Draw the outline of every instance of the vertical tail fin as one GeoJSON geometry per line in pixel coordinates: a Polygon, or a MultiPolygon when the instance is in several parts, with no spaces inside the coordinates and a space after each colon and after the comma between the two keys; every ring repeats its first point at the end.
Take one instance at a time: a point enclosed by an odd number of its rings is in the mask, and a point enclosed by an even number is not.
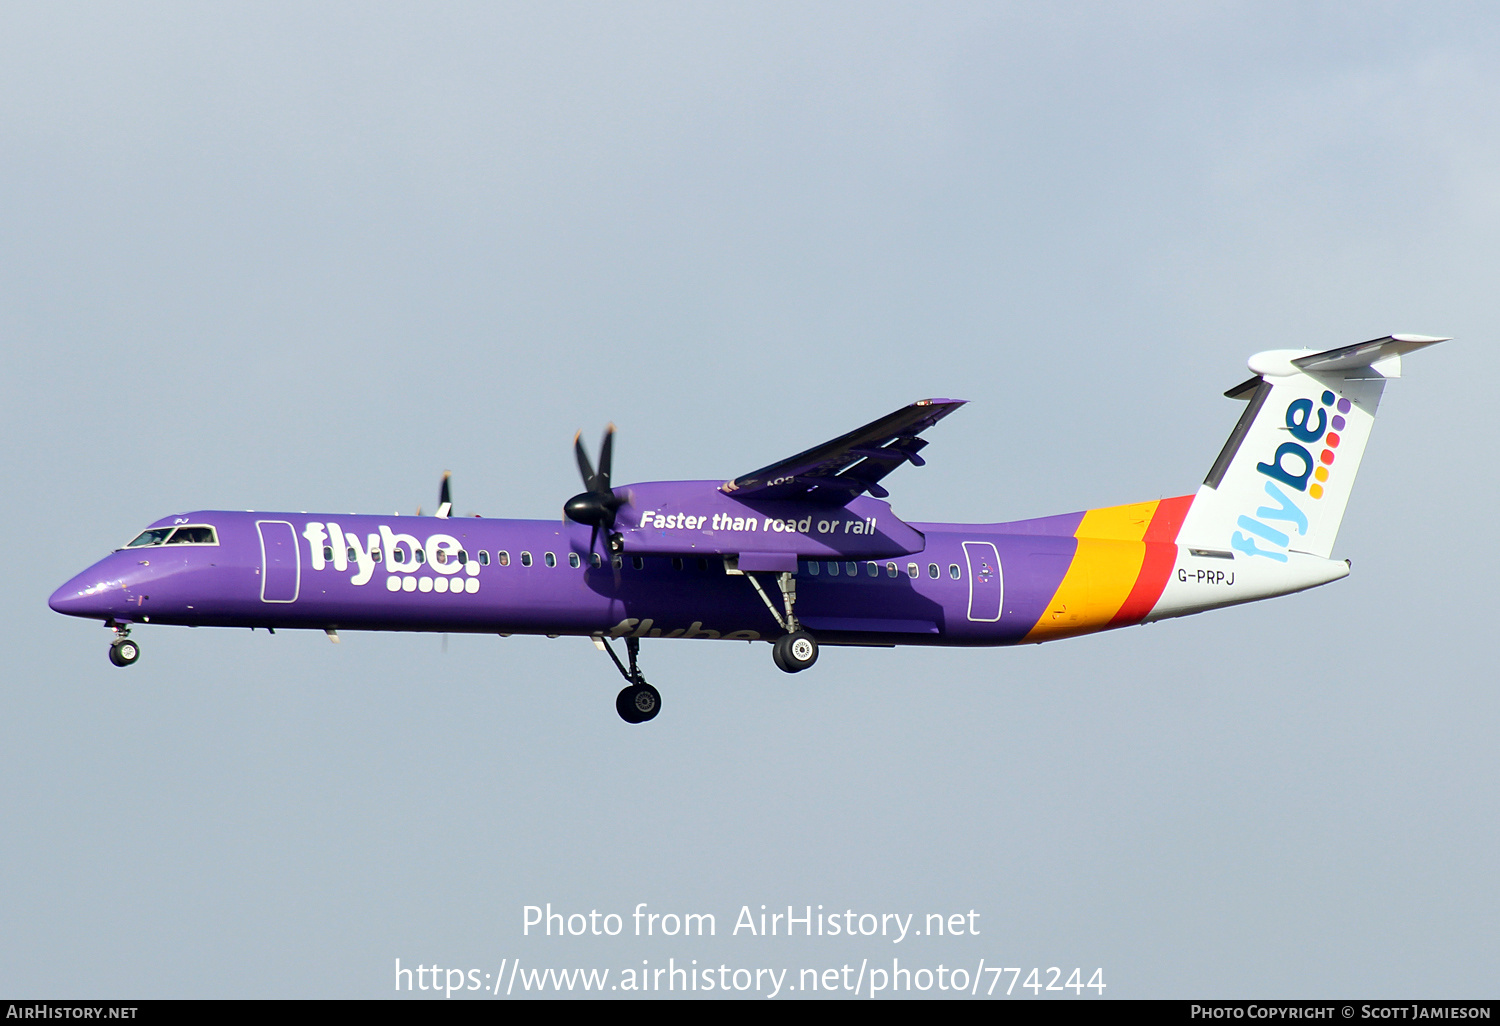
{"type": "Polygon", "coordinates": [[[1401,375],[1401,356],[1447,339],[1398,334],[1352,346],[1318,352],[1282,350],[1257,353],[1248,363],[1256,376],[1224,394],[1249,401],[1248,406],[1193,501],[1178,537],[1179,546],[1286,562],[1288,552],[1302,552],[1326,558],[1330,556],[1386,381],[1401,375]]]}

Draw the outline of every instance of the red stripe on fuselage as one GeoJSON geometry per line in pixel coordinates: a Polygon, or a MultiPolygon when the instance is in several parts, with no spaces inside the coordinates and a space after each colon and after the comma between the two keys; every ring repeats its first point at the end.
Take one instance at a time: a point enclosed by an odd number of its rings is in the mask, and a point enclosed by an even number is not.
{"type": "Polygon", "coordinates": [[[1194,497],[1190,495],[1161,500],[1143,537],[1146,550],[1141,570],[1127,598],[1109,624],[1110,627],[1138,623],[1150,612],[1162,594],[1176,560],[1175,539],[1194,497]]]}

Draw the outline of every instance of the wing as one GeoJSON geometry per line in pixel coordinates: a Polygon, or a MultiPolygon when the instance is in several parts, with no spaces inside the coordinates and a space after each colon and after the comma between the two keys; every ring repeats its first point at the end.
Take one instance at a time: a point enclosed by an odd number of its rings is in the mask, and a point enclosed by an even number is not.
{"type": "Polygon", "coordinates": [[[842,436],[781,461],[725,483],[720,490],[741,499],[800,499],[840,506],[865,492],[882,499],[889,494],[878,482],[906,461],[921,467],[925,461],[917,454],[929,443],[917,436],[967,401],[937,398],[921,400],[842,436]]]}

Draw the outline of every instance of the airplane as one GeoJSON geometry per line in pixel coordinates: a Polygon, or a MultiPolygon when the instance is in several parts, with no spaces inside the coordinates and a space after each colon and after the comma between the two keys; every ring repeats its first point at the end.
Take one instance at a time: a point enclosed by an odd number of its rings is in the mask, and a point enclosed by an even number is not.
{"type": "Polygon", "coordinates": [[[1253,376],[1223,394],[1247,405],[1197,493],[1014,522],[985,524],[905,522],[893,513],[883,481],[902,465],[923,466],[924,433],[965,402],[926,398],[807,451],[731,480],[612,484],[613,425],[604,433],[596,468],[578,436],[574,448],[585,490],[567,501],[559,521],[455,518],[447,474],[435,516],[419,517],[197,510],[164,517],[58,589],[48,602],[56,612],[102,621],[114,634],[109,659],[122,668],[140,657],[131,629],[144,624],[323,630],[335,642],[341,630],[457,632],[587,637],[607,653],[626,682],[615,708],[626,723],[647,722],[659,713],[662,698],[639,668],[641,640],[681,638],[769,642],[778,668],[792,674],[814,666],[822,646],[1002,646],[1050,641],[1298,592],[1348,576],[1350,563],[1330,556],[1385,384],[1401,374],[1402,356],[1449,339],[1393,334],[1341,349],[1261,351],[1247,361],[1253,376]]]}

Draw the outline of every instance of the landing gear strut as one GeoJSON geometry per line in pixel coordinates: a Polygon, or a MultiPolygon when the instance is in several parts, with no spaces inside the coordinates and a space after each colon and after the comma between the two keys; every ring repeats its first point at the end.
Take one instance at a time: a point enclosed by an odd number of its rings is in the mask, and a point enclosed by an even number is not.
{"type": "Polygon", "coordinates": [[[785,616],[778,610],[754,575],[750,573],[746,575],[780,627],[787,632],[773,644],[773,659],[778,667],[788,673],[797,673],[810,667],[816,662],[818,655],[818,644],[812,634],[802,629],[795,615],[796,589],[794,575],[788,571],[778,574],[777,582],[784,604],[785,616]]]}
{"type": "Polygon", "coordinates": [[[627,686],[618,693],[616,701],[617,714],[628,723],[640,723],[654,719],[660,710],[661,697],[658,691],[646,681],[638,665],[639,639],[632,637],[625,638],[629,668],[622,663],[606,639],[601,636],[595,638],[596,645],[607,652],[627,682],[627,686]]]}
{"type": "Polygon", "coordinates": [[[138,660],[140,653],[138,644],[128,639],[130,629],[129,625],[124,625],[111,621],[105,624],[115,632],[116,638],[110,645],[108,654],[110,662],[117,667],[125,667],[133,664],[138,660]]]}

